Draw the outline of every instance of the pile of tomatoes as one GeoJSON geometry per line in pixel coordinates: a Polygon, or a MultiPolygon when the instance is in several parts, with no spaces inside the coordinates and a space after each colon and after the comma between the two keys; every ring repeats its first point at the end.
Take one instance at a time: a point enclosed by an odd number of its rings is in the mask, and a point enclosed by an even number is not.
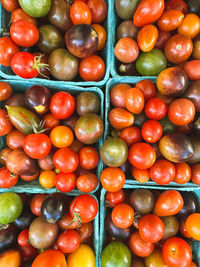
{"type": "Polygon", "coordinates": [[[23,78],[29,79],[37,77],[42,78],[49,78],[51,75],[54,79],[66,81],[74,80],[79,75],[82,80],[87,81],[99,81],[104,77],[106,68],[104,60],[99,54],[106,44],[107,33],[105,28],[101,25],[107,17],[107,3],[103,0],[82,0],[78,1],[52,0],[35,1],[31,0],[26,1],[22,0],[2,0],[1,3],[6,10],[11,13],[11,23],[9,36],[0,38],[0,64],[7,67],[11,67],[13,72],[17,75],[23,78]]]}
{"type": "Polygon", "coordinates": [[[192,260],[193,239],[200,241],[200,227],[199,223],[200,217],[198,202],[194,193],[184,192],[181,193],[175,190],[168,190],[164,191],[145,189],[125,190],[123,189],[115,193],[111,193],[107,192],[105,196],[105,203],[109,208],[105,222],[107,245],[104,249],[101,256],[102,267],[111,266],[137,267],[135,266],[146,267],[170,266],[177,267],[183,266],[186,267],[198,267],[192,260]]]}
{"type": "Polygon", "coordinates": [[[176,1],[172,0],[141,0],[131,1],[115,0],[115,9],[116,13],[121,20],[116,30],[116,43],[114,51],[116,57],[118,61],[117,66],[118,73],[122,75],[133,75],[152,76],[156,76],[167,67],[179,64],[186,72],[190,80],[200,79],[200,16],[199,18],[200,6],[199,1],[185,0],[180,0],[176,1]]]}
{"type": "Polygon", "coordinates": [[[70,192],[76,187],[83,192],[88,193],[96,189],[98,185],[98,179],[96,174],[99,161],[99,155],[96,144],[103,134],[104,127],[102,119],[98,114],[100,107],[100,98],[94,93],[89,91],[80,93],[75,97],[66,92],[59,92],[52,94],[46,87],[39,85],[34,85],[28,88],[24,94],[12,94],[12,88],[7,82],[0,82],[0,100],[5,100],[3,103],[4,108],[0,109],[0,136],[5,136],[7,146],[0,151],[0,163],[5,166],[0,168],[0,188],[8,188],[14,186],[17,182],[19,177],[23,180],[28,182],[35,180],[39,177],[39,182],[42,187],[47,188],[51,188],[55,186],[60,192],[70,192]]]}
{"type": "Polygon", "coordinates": [[[9,266],[18,267],[25,266],[40,267],[44,266],[55,267],[69,267],[82,266],[83,261],[86,266],[95,267],[95,255],[92,248],[93,246],[93,221],[97,214],[98,210],[98,204],[95,198],[91,195],[83,194],[76,197],[70,197],[59,193],[55,193],[50,195],[44,194],[29,195],[8,192],[0,194],[0,221],[1,225],[0,234],[0,266],[4,267],[9,266]]]}

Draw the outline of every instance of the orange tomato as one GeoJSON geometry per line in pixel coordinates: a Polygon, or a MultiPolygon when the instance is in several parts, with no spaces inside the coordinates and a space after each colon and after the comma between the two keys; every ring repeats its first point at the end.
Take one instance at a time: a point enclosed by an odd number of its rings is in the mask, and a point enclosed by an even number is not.
{"type": "Polygon", "coordinates": [[[133,167],[132,166],[131,171],[132,175],[137,181],[141,183],[145,183],[145,182],[149,181],[150,177],[149,173],[149,169],[140,169],[133,167]]]}
{"type": "Polygon", "coordinates": [[[9,12],[13,12],[15,9],[19,8],[19,5],[18,0],[1,0],[1,5],[2,3],[3,8],[9,12]]]}
{"type": "Polygon", "coordinates": [[[174,30],[180,25],[184,18],[184,14],[177,10],[173,9],[168,11],[163,12],[162,16],[160,18],[157,22],[157,24],[160,30],[165,31],[172,31],[174,30]]]}
{"type": "Polygon", "coordinates": [[[200,60],[192,60],[188,62],[187,62],[184,67],[184,71],[186,74],[189,80],[199,80],[200,78],[200,60]]]}
{"type": "Polygon", "coordinates": [[[176,163],[175,166],[175,176],[173,180],[175,182],[179,184],[184,184],[190,181],[191,175],[191,170],[190,166],[186,163],[182,162],[183,163],[176,163]]]}
{"type": "Polygon", "coordinates": [[[178,30],[179,34],[185,35],[186,36],[192,39],[200,32],[200,21],[199,17],[195,14],[189,13],[191,14],[187,14],[181,24],[179,25],[178,30]]]}
{"type": "Polygon", "coordinates": [[[123,37],[125,38],[121,38],[117,43],[114,50],[114,53],[117,59],[121,62],[126,63],[130,63],[136,60],[139,54],[139,49],[137,44],[136,41],[131,38],[127,37],[123,37]]]}
{"type": "Polygon", "coordinates": [[[0,254],[0,266],[3,267],[20,267],[21,265],[21,256],[19,251],[12,249],[8,250],[7,250],[0,254]]]}
{"type": "Polygon", "coordinates": [[[154,47],[157,41],[158,37],[158,31],[156,27],[154,25],[150,24],[145,26],[138,32],[137,38],[137,42],[139,47],[143,52],[147,52],[151,51],[154,47]]]}
{"type": "Polygon", "coordinates": [[[112,216],[112,221],[117,227],[122,228],[126,228],[130,227],[133,223],[134,217],[134,212],[133,208],[129,205],[124,203],[121,203],[119,204],[113,208],[111,216],[112,216]]]}
{"type": "Polygon", "coordinates": [[[186,223],[186,219],[182,220],[181,220],[179,224],[179,232],[184,236],[187,238],[193,238],[191,236],[187,231],[185,223],[186,223]]]}
{"type": "Polygon", "coordinates": [[[55,126],[57,127],[53,128],[50,134],[50,138],[53,145],[58,148],[62,148],[70,146],[72,144],[74,137],[73,138],[73,133],[69,127],[60,125],[61,126],[55,126]]]}
{"type": "Polygon", "coordinates": [[[12,88],[10,84],[2,81],[1,83],[0,81],[0,101],[3,101],[9,98],[12,94],[12,88]]]}
{"type": "Polygon", "coordinates": [[[126,95],[125,101],[125,105],[128,111],[133,113],[136,114],[140,114],[142,111],[144,107],[144,96],[141,90],[135,87],[127,90],[126,95]]]}
{"type": "Polygon", "coordinates": [[[92,20],[92,15],[86,3],[85,3],[81,1],[77,1],[73,3],[70,9],[70,15],[72,22],[74,25],[83,24],[91,24],[92,20]]]}
{"type": "Polygon", "coordinates": [[[65,255],[58,250],[52,249],[48,249],[38,255],[35,259],[32,265],[32,267],[42,267],[46,266],[51,267],[67,267],[66,261],[65,259],[65,255]]]}
{"type": "Polygon", "coordinates": [[[190,215],[186,220],[186,225],[185,223],[186,229],[189,235],[191,235],[192,238],[196,240],[200,241],[200,213],[194,213],[190,215]]]}
{"type": "Polygon", "coordinates": [[[133,125],[134,121],[134,117],[133,114],[122,108],[113,108],[109,113],[108,118],[110,123],[113,128],[120,130],[133,125]]]}
{"type": "Polygon", "coordinates": [[[100,176],[100,180],[103,187],[109,192],[116,192],[120,190],[124,186],[125,182],[125,177],[124,173],[120,168],[114,167],[108,167],[104,169],[100,176]]]}
{"type": "Polygon", "coordinates": [[[105,46],[107,37],[107,33],[104,27],[98,24],[94,24],[92,25],[91,25],[96,31],[98,35],[98,46],[96,50],[98,51],[102,50],[105,46]]]}
{"type": "Polygon", "coordinates": [[[53,171],[42,171],[39,177],[39,181],[40,185],[44,187],[45,188],[51,188],[55,186],[56,177],[56,173],[53,171]]]}

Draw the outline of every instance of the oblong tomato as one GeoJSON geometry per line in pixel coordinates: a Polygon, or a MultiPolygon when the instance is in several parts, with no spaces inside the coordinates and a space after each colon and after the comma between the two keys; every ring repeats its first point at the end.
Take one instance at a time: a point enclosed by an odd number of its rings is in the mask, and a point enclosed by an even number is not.
{"type": "Polygon", "coordinates": [[[184,67],[184,71],[186,74],[189,80],[199,80],[200,78],[200,60],[193,60],[188,62],[187,62],[184,67]]]}
{"type": "Polygon", "coordinates": [[[158,38],[158,31],[156,27],[154,25],[150,24],[145,26],[138,32],[137,38],[137,42],[139,47],[143,52],[147,52],[151,51],[154,47],[158,38]]]}
{"type": "Polygon", "coordinates": [[[113,127],[120,130],[130,126],[133,125],[134,121],[134,117],[133,114],[122,108],[113,108],[109,113],[109,118],[108,118],[111,125],[113,127]]]}
{"type": "Polygon", "coordinates": [[[160,30],[165,31],[172,31],[174,30],[180,25],[184,18],[184,14],[177,10],[173,9],[168,11],[163,12],[163,13],[159,20],[158,20],[157,24],[160,30]]]}
{"type": "Polygon", "coordinates": [[[134,113],[134,114],[138,114],[141,113],[144,107],[144,96],[141,90],[135,87],[136,88],[131,88],[127,90],[125,100],[125,105],[128,111],[134,113]]]}

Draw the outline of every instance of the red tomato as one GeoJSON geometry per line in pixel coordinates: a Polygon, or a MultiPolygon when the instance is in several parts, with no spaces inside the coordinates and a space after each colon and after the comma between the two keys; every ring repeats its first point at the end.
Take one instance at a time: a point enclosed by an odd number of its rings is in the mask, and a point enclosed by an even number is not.
{"type": "Polygon", "coordinates": [[[164,0],[142,0],[138,6],[134,14],[133,19],[133,23],[138,27],[142,27],[148,24],[150,24],[158,20],[163,12],[165,4],[164,5],[164,0]]]}
{"type": "Polygon", "coordinates": [[[89,193],[96,189],[96,186],[97,188],[99,181],[98,183],[98,179],[96,175],[92,173],[88,173],[80,175],[76,181],[76,185],[78,189],[82,192],[87,193],[89,193]]]}
{"type": "Polygon", "coordinates": [[[144,143],[136,143],[130,147],[128,154],[128,159],[131,164],[135,167],[141,169],[147,169],[151,167],[154,163],[156,159],[156,153],[154,149],[148,144],[144,143]]]}
{"type": "Polygon", "coordinates": [[[31,267],[42,267],[46,266],[51,267],[67,267],[65,256],[65,255],[58,250],[52,249],[48,249],[38,255],[33,262],[31,267]]]}
{"type": "Polygon", "coordinates": [[[153,181],[158,184],[163,185],[169,184],[174,178],[175,176],[175,168],[174,164],[167,160],[163,159],[158,159],[150,169],[150,176],[153,181]]]}
{"type": "Polygon", "coordinates": [[[84,81],[99,81],[104,77],[105,73],[105,64],[103,60],[100,56],[95,55],[91,55],[91,56],[85,58],[81,60],[79,67],[79,73],[81,77],[84,81]]]}
{"type": "Polygon", "coordinates": [[[151,51],[154,47],[158,38],[158,32],[157,28],[153,25],[151,24],[147,24],[149,25],[146,25],[142,28],[140,30],[137,35],[137,42],[139,47],[143,52],[147,52],[151,51]]]}
{"type": "Polygon", "coordinates": [[[189,215],[187,219],[186,220],[185,226],[188,233],[193,239],[200,241],[200,213],[194,213],[190,215],[189,215]]]}
{"type": "Polygon", "coordinates": [[[119,84],[118,84],[113,87],[112,88],[110,92],[110,98],[111,104],[115,107],[125,108],[125,103],[126,93],[129,88],[131,88],[131,86],[127,84],[121,83],[119,84]]]}
{"type": "Polygon", "coordinates": [[[200,60],[192,60],[188,62],[187,61],[184,67],[184,70],[189,80],[199,80],[200,78],[200,60]]]}
{"type": "Polygon", "coordinates": [[[145,100],[147,100],[155,96],[156,94],[156,88],[154,84],[149,80],[142,80],[137,83],[136,83],[135,87],[141,90],[143,94],[145,100]]]}
{"type": "Polygon", "coordinates": [[[0,188],[8,188],[12,187],[17,184],[18,178],[18,176],[16,175],[11,174],[11,173],[6,167],[2,167],[1,169],[0,167],[0,188]]]}
{"type": "Polygon", "coordinates": [[[188,8],[186,2],[183,0],[175,0],[177,1],[172,0],[168,0],[165,4],[165,10],[169,10],[174,9],[178,10],[183,13],[185,14],[188,13],[188,8]]]}
{"type": "Polygon", "coordinates": [[[6,136],[6,140],[7,146],[13,150],[16,149],[21,149],[23,148],[24,140],[26,137],[26,135],[19,131],[15,129],[14,129],[6,136]]]}
{"type": "Polygon", "coordinates": [[[175,166],[175,176],[173,181],[179,184],[184,184],[190,181],[191,177],[191,170],[190,166],[186,163],[182,162],[183,163],[176,163],[175,166]]]}
{"type": "Polygon", "coordinates": [[[7,67],[10,67],[12,58],[19,50],[18,46],[14,43],[10,37],[4,37],[0,38],[0,64],[7,67]]]}
{"type": "Polygon", "coordinates": [[[161,123],[155,120],[148,120],[143,124],[141,132],[144,140],[149,143],[154,143],[160,140],[161,136],[162,138],[163,131],[161,123]]]}
{"type": "Polygon", "coordinates": [[[147,242],[154,243],[155,243],[162,239],[163,235],[164,237],[165,227],[163,221],[158,217],[154,215],[150,214],[146,214],[148,215],[144,215],[139,221],[139,233],[142,239],[147,242]]]}
{"type": "Polygon", "coordinates": [[[191,169],[191,178],[192,182],[198,185],[200,185],[200,164],[194,164],[191,169]]]}
{"type": "Polygon", "coordinates": [[[10,84],[6,82],[2,82],[4,81],[0,82],[0,101],[3,101],[8,99],[12,94],[12,88],[10,84]]]}
{"type": "Polygon", "coordinates": [[[142,141],[141,131],[140,128],[139,128],[135,126],[131,126],[133,127],[128,127],[122,130],[120,136],[121,139],[126,143],[128,147],[134,144],[142,141]]]}
{"type": "Polygon", "coordinates": [[[139,54],[139,49],[137,44],[136,41],[131,38],[127,37],[123,37],[125,38],[121,38],[117,43],[114,50],[114,53],[117,59],[121,62],[125,63],[129,63],[134,62],[137,58],[139,54]]]}
{"type": "Polygon", "coordinates": [[[113,208],[111,215],[112,219],[112,221],[115,225],[116,226],[120,228],[126,228],[130,227],[133,223],[134,217],[134,212],[133,208],[129,205],[124,203],[121,203],[117,205],[113,208]]]}
{"type": "Polygon", "coordinates": [[[120,190],[124,186],[125,182],[125,175],[123,171],[119,168],[115,167],[107,167],[101,172],[100,179],[102,186],[109,192],[116,192],[120,190]]]}
{"type": "Polygon", "coordinates": [[[51,112],[56,119],[60,120],[68,118],[74,113],[75,109],[75,102],[73,96],[66,92],[58,92],[51,98],[50,107],[51,112]]]}
{"type": "Polygon", "coordinates": [[[2,3],[3,8],[9,12],[12,12],[19,7],[19,5],[18,0],[1,0],[1,5],[2,3]]]}
{"type": "Polygon", "coordinates": [[[156,44],[155,43],[155,48],[157,48],[163,51],[165,47],[165,45],[168,39],[170,38],[171,34],[170,32],[166,32],[159,30],[158,31],[158,38],[156,44]]]}
{"type": "Polygon", "coordinates": [[[168,266],[179,267],[190,267],[192,260],[192,252],[190,247],[187,242],[180,238],[176,237],[172,237],[165,241],[165,242],[162,249],[162,254],[165,262],[168,266]]]}
{"type": "Polygon", "coordinates": [[[60,172],[62,173],[59,173],[56,177],[55,185],[58,190],[62,192],[69,192],[73,190],[76,186],[76,175],[73,173],[66,173],[60,172]]]}
{"type": "Polygon", "coordinates": [[[105,1],[106,0],[88,0],[87,5],[88,6],[90,11],[92,15],[92,22],[100,24],[101,23],[106,19],[107,15],[107,5],[105,1]]]}
{"type": "Polygon", "coordinates": [[[60,123],[60,121],[54,117],[51,113],[47,113],[49,114],[44,115],[43,120],[45,122],[44,124],[44,128],[46,129],[48,128],[50,130],[59,125],[60,123]]]}
{"type": "Polygon", "coordinates": [[[112,208],[119,204],[124,202],[125,200],[125,193],[123,189],[120,190],[116,192],[106,192],[105,197],[105,202],[107,206],[112,208]]]}
{"type": "Polygon", "coordinates": [[[58,237],[57,240],[57,245],[59,250],[64,253],[71,253],[75,251],[79,247],[80,243],[80,236],[77,231],[70,229],[66,231],[61,233],[58,237]]]}
{"type": "Polygon", "coordinates": [[[192,14],[187,14],[182,22],[178,28],[179,35],[180,34],[184,35],[192,39],[200,32],[200,20],[198,15],[194,14],[190,13],[192,14]]]}
{"type": "Polygon", "coordinates": [[[145,182],[149,181],[150,178],[149,169],[140,169],[133,167],[131,169],[131,173],[134,178],[139,182],[141,183],[145,183],[145,182]]]}
{"type": "Polygon", "coordinates": [[[136,88],[131,88],[127,90],[125,99],[125,103],[126,109],[130,112],[131,112],[135,114],[140,114],[142,111],[144,107],[144,96],[141,90],[135,87],[136,88]]]}
{"type": "Polygon", "coordinates": [[[47,195],[45,194],[36,194],[36,196],[35,194],[31,200],[30,207],[30,208],[33,214],[35,214],[37,216],[41,216],[41,208],[43,201],[47,195]]]}
{"type": "Polygon", "coordinates": [[[12,130],[13,126],[10,121],[8,117],[8,113],[2,109],[0,109],[0,136],[6,135],[7,134],[12,130]]]}
{"type": "Polygon", "coordinates": [[[184,18],[184,14],[177,10],[173,9],[168,11],[163,12],[162,16],[160,18],[157,22],[158,27],[163,31],[172,31],[174,30],[180,25],[184,18]]]}
{"type": "Polygon", "coordinates": [[[60,170],[61,172],[68,173],[72,173],[77,169],[79,162],[78,154],[73,150],[70,148],[61,148],[56,151],[53,157],[53,162],[56,168],[60,170]]]}
{"type": "Polygon", "coordinates": [[[70,15],[72,22],[74,25],[81,24],[91,24],[92,20],[92,16],[90,11],[87,5],[82,1],[77,1],[73,3],[70,9],[70,15]]]}
{"type": "Polygon", "coordinates": [[[146,102],[145,109],[145,113],[148,118],[155,120],[159,120],[163,118],[166,115],[167,111],[167,106],[165,102],[162,99],[158,98],[151,98],[146,102]]]}
{"type": "Polygon", "coordinates": [[[25,20],[31,22],[29,23],[33,23],[36,27],[37,25],[37,20],[34,18],[30,16],[26,13],[25,12],[23,9],[19,8],[17,9],[16,9],[12,12],[11,17],[11,22],[14,23],[17,21],[21,20],[25,20]]]}
{"type": "Polygon", "coordinates": [[[123,108],[114,108],[109,112],[108,117],[109,122],[113,128],[120,130],[121,130],[132,125],[133,125],[134,121],[134,115],[123,108]]]}
{"type": "Polygon", "coordinates": [[[21,232],[20,233],[18,236],[18,240],[17,240],[19,245],[23,247],[27,247],[30,246],[29,241],[29,231],[30,230],[26,229],[21,232]]]}

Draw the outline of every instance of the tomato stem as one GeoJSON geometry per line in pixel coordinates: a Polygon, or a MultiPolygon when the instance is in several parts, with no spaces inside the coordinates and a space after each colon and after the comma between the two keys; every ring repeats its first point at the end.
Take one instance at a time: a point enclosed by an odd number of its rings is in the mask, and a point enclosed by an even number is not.
{"type": "Polygon", "coordinates": [[[34,58],[34,66],[33,64],[32,69],[37,69],[38,73],[42,76],[48,79],[49,79],[49,77],[45,75],[42,73],[41,74],[40,68],[44,68],[48,70],[50,73],[49,65],[45,63],[41,63],[41,59],[44,55],[45,54],[40,54],[42,55],[36,56],[34,58]]]}
{"type": "Polygon", "coordinates": [[[3,230],[8,228],[9,226],[9,224],[0,224],[0,230],[3,230]]]}
{"type": "Polygon", "coordinates": [[[33,131],[35,134],[40,133],[42,133],[48,130],[50,128],[45,128],[44,130],[44,127],[45,121],[40,121],[40,123],[38,124],[34,121],[32,121],[32,125],[33,131]]]}

